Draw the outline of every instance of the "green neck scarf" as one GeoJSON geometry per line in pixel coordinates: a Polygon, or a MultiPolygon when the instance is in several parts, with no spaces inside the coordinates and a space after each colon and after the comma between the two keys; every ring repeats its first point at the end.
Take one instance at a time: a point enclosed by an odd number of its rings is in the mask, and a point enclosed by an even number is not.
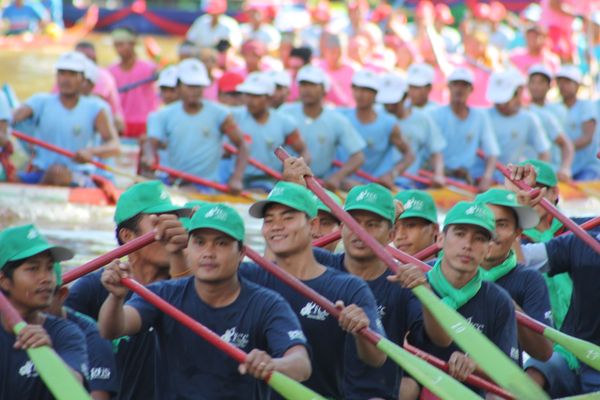
{"type": "Polygon", "coordinates": [[[516,267],[517,263],[517,259],[516,255],[512,249],[511,249],[507,258],[500,264],[488,270],[481,267],[480,268],[483,280],[490,281],[494,282],[506,275],[510,272],[516,267]]]}
{"type": "Polygon", "coordinates": [[[542,232],[535,228],[531,228],[523,231],[523,234],[530,238],[533,242],[538,243],[544,243],[550,241],[555,235],[557,231],[563,227],[563,225],[557,218],[553,218],[550,228],[542,232]]]}
{"type": "Polygon", "coordinates": [[[465,285],[461,288],[457,289],[446,279],[441,270],[441,265],[442,255],[437,260],[434,266],[428,273],[429,283],[437,293],[441,296],[444,303],[456,310],[461,307],[477,294],[481,287],[482,281],[481,271],[479,269],[474,277],[465,285]]]}

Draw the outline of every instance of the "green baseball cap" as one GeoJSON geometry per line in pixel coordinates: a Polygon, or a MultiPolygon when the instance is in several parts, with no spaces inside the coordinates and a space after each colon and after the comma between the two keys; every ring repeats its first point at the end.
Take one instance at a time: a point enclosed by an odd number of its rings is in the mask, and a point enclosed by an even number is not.
{"type": "Polygon", "coordinates": [[[239,241],[243,241],[245,234],[245,229],[243,219],[235,209],[223,203],[206,203],[197,210],[191,218],[188,227],[189,232],[203,228],[208,228],[217,230],[226,234],[239,241]]]}
{"type": "Polygon", "coordinates": [[[464,224],[475,225],[483,228],[490,232],[491,236],[495,237],[495,217],[492,211],[484,204],[476,201],[472,202],[460,201],[453,207],[449,211],[446,216],[444,223],[445,226],[457,224],[464,224]]]}
{"type": "Polygon", "coordinates": [[[207,204],[207,202],[198,200],[193,200],[184,204],[183,208],[190,210],[190,214],[179,217],[179,220],[185,228],[189,230],[188,228],[191,217],[195,211],[194,211],[207,204]]]}
{"type": "Polygon", "coordinates": [[[356,186],[351,189],[346,198],[345,206],[344,207],[345,211],[360,210],[370,211],[394,223],[395,217],[395,207],[392,194],[390,191],[381,185],[374,183],[356,186]]]}
{"type": "MultiPolygon", "coordinates": [[[[323,211],[332,214],[332,213],[331,209],[322,202],[317,196],[313,194],[313,198],[316,203],[317,207],[317,211],[323,211]]],[[[343,202],[341,198],[336,194],[333,192],[326,189],[325,191],[329,196],[332,199],[341,207],[343,206],[343,202]]]]}
{"type": "Polygon", "coordinates": [[[475,200],[482,203],[503,206],[511,208],[515,211],[518,217],[518,225],[523,229],[527,229],[532,228],[538,225],[540,218],[536,211],[533,208],[519,204],[515,193],[509,190],[498,188],[493,188],[476,196],[475,200]]]}
{"type": "Polygon", "coordinates": [[[159,181],[148,181],[135,184],[122,193],[117,202],[115,211],[114,220],[117,225],[141,213],[148,214],[173,212],[180,216],[189,216],[190,210],[173,204],[169,194],[163,184],[159,181]]]}
{"type": "Polygon", "coordinates": [[[550,187],[554,187],[558,185],[558,180],[556,175],[553,170],[550,164],[546,163],[546,162],[534,159],[530,159],[520,163],[519,165],[523,166],[527,164],[533,165],[537,175],[536,181],[540,184],[550,187]]]}
{"type": "Polygon", "coordinates": [[[317,205],[311,192],[303,186],[294,183],[283,181],[279,181],[273,188],[266,199],[254,203],[249,209],[250,215],[256,218],[263,218],[266,206],[272,203],[276,203],[284,205],[296,210],[306,213],[310,218],[314,218],[317,214],[317,205]]]}
{"type": "Polygon", "coordinates": [[[398,193],[394,198],[398,200],[403,204],[404,212],[400,215],[398,219],[413,218],[415,217],[424,219],[433,223],[438,223],[437,211],[434,200],[430,194],[424,191],[418,190],[405,190],[398,193]]]}
{"type": "Polygon", "coordinates": [[[30,224],[8,228],[0,232],[0,270],[5,266],[7,262],[25,259],[49,250],[54,261],[62,261],[70,259],[74,256],[73,252],[67,248],[50,244],[34,225],[30,224]]]}

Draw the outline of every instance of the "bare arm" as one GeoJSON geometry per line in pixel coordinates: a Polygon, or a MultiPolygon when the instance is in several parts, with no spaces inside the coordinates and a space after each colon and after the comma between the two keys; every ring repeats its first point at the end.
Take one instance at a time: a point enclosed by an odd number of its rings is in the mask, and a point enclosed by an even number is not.
{"type": "MultiPolygon", "coordinates": [[[[547,361],[552,356],[553,350],[552,343],[542,335],[534,332],[530,329],[519,324],[517,324],[518,341],[523,350],[527,352],[532,357],[541,361],[547,361]]],[[[515,308],[520,311],[522,310],[515,302],[515,308]]]]}
{"type": "Polygon", "coordinates": [[[437,153],[432,153],[429,160],[431,165],[433,169],[433,180],[434,186],[445,186],[444,163],[442,153],[436,152],[437,153]]]}
{"type": "Polygon", "coordinates": [[[306,161],[307,164],[310,164],[311,160],[311,156],[305,143],[298,130],[296,129],[287,136],[286,143],[290,145],[295,152],[306,161]]]}
{"type": "Polygon", "coordinates": [[[365,339],[359,332],[364,329],[366,329],[371,325],[368,317],[362,308],[354,304],[347,306],[341,301],[337,301],[336,305],[341,311],[338,320],[340,327],[345,331],[353,335],[357,350],[358,357],[365,363],[374,367],[379,367],[385,363],[387,356],[382,352],[373,344],[365,339]]]}
{"type": "Polygon", "coordinates": [[[95,129],[100,135],[103,141],[102,145],[95,147],[91,149],[95,156],[104,158],[118,155],[120,152],[120,145],[117,132],[113,124],[109,120],[104,110],[101,110],[96,118],[95,125],[95,129]]]}
{"type": "Polygon", "coordinates": [[[19,107],[13,111],[12,121],[14,125],[15,124],[25,120],[32,117],[33,115],[33,111],[28,105],[24,104],[19,107]]]}
{"type": "Polygon", "coordinates": [[[329,189],[335,190],[339,189],[342,181],[347,177],[355,172],[361,167],[364,162],[364,154],[362,151],[358,151],[350,156],[348,160],[333,174],[327,179],[326,183],[329,187],[329,189]]]}
{"type": "Polygon", "coordinates": [[[248,147],[243,138],[243,135],[239,128],[231,116],[230,114],[222,124],[221,131],[228,136],[231,141],[238,150],[235,167],[232,175],[228,184],[231,190],[236,193],[241,191],[242,187],[241,181],[246,167],[249,154],[248,147]]]}
{"type": "Polygon", "coordinates": [[[547,162],[550,161],[550,152],[548,151],[543,151],[545,152],[538,153],[538,160],[545,161],[547,162]]]}
{"type": "Polygon", "coordinates": [[[565,135],[561,133],[560,135],[556,137],[555,142],[560,148],[561,154],[561,162],[560,167],[557,173],[558,178],[563,181],[570,179],[571,175],[571,168],[574,156],[574,147],[572,141],[565,135]]]}
{"type": "Polygon", "coordinates": [[[391,143],[403,154],[402,160],[397,164],[395,168],[398,175],[403,173],[415,160],[415,157],[409,145],[404,141],[399,127],[396,125],[393,129],[390,139],[391,143]]]}
{"type": "Polygon", "coordinates": [[[577,15],[567,6],[560,0],[550,0],[549,3],[550,8],[554,11],[564,16],[567,16],[575,18],[577,15]]]}
{"type": "Polygon", "coordinates": [[[8,138],[8,122],[4,120],[0,120],[0,148],[5,146],[7,143],[9,139],[8,138]]]}
{"type": "Polygon", "coordinates": [[[592,142],[596,127],[596,120],[589,120],[584,122],[582,127],[583,135],[573,141],[574,146],[575,150],[581,149],[587,146],[592,142]]]}
{"type": "Polygon", "coordinates": [[[275,370],[282,373],[295,380],[301,382],[307,380],[310,376],[312,372],[312,369],[309,357],[305,347],[300,345],[296,345],[287,350],[283,356],[284,357],[276,358],[273,360],[275,364],[275,370]]]}

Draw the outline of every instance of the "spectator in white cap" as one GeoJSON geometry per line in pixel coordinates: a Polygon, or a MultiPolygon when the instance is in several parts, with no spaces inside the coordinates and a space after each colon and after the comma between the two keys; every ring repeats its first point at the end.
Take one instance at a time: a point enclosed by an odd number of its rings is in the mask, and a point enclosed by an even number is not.
{"type": "Polygon", "coordinates": [[[158,163],[157,153],[158,149],[166,149],[168,165],[175,169],[213,181],[219,181],[219,163],[222,153],[222,143],[225,135],[238,150],[236,159],[235,168],[227,183],[231,193],[238,194],[242,188],[242,179],[248,156],[248,149],[239,128],[226,108],[214,102],[203,99],[203,92],[210,82],[205,66],[196,59],[185,59],[178,64],[178,73],[179,89],[181,100],[164,107],[160,110],[157,119],[160,123],[148,127],[148,140],[142,161],[144,167],[151,168],[158,163]]]}
{"type": "MultiPolygon", "coordinates": [[[[537,116],[521,107],[521,96],[525,80],[518,70],[514,69],[494,72],[489,79],[486,94],[487,98],[493,105],[488,111],[492,127],[500,147],[499,161],[504,165],[517,163],[532,158],[544,161],[549,161],[551,144],[537,116]],[[527,150],[532,149],[533,155],[527,150]]],[[[498,171],[495,175],[497,181],[503,181],[502,174],[498,171]]]]}
{"type": "Polygon", "coordinates": [[[158,84],[160,97],[163,105],[167,105],[179,100],[178,81],[178,71],[177,66],[169,66],[161,71],[158,77],[158,84]]]}
{"type": "MultiPolygon", "coordinates": [[[[380,88],[380,78],[377,73],[366,69],[355,72],[352,81],[352,89],[356,107],[349,109],[341,110],[368,145],[364,148],[365,162],[362,169],[369,174],[378,178],[381,183],[390,188],[394,188],[396,177],[402,174],[415,160],[414,154],[402,135],[395,117],[382,110],[378,110],[374,107],[376,95],[380,88]],[[399,162],[394,155],[395,148],[402,156],[399,162]]],[[[347,179],[347,186],[354,186],[359,181],[347,179]]],[[[340,158],[344,161],[348,155],[341,153],[340,158]]]]}
{"type": "Polygon", "coordinates": [[[592,180],[600,178],[600,162],[596,157],[600,141],[600,137],[597,131],[598,123],[597,109],[593,102],[578,98],[577,94],[583,78],[578,67],[574,65],[563,65],[556,74],[556,81],[562,101],[552,105],[553,114],[556,115],[568,137],[572,140],[575,150],[574,160],[572,166],[572,175],[575,180],[592,180]]]}
{"type": "Polygon", "coordinates": [[[279,108],[282,104],[286,102],[287,98],[289,97],[291,84],[291,77],[288,71],[284,70],[273,70],[268,72],[275,85],[275,89],[273,94],[270,98],[270,106],[275,109],[279,108]]]}
{"type": "Polygon", "coordinates": [[[296,79],[299,89],[299,102],[283,104],[278,111],[293,118],[296,122],[300,133],[306,144],[312,159],[311,168],[316,177],[323,179],[327,188],[331,190],[336,190],[340,188],[343,181],[363,164],[365,143],[362,138],[345,118],[332,108],[324,106],[324,98],[329,89],[330,84],[329,79],[323,70],[316,66],[306,65],[299,70],[296,79]],[[343,150],[349,157],[342,167],[336,170],[333,166],[337,150],[343,150]]]}
{"type": "Polygon", "coordinates": [[[117,134],[109,120],[108,116],[98,100],[82,95],[86,59],[84,55],[78,52],[69,52],[60,56],[56,64],[56,78],[58,93],[40,93],[31,97],[13,113],[13,124],[30,119],[35,126],[35,134],[41,140],[76,153],[72,159],[38,147],[32,162],[32,171],[25,173],[20,173],[19,178],[26,183],[38,183],[63,186],[85,186],[92,185],[89,174],[94,168],[86,164],[95,157],[110,157],[119,153],[119,142],[117,134]],[[101,137],[96,140],[96,133],[101,137]]]}
{"type": "Polygon", "coordinates": [[[559,121],[550,108],[552,107],[546,101],[548,91],[550,90],[552,79],[552,74],[550,70],[542,64],[535,64],[528,70],[528,81],[527,83],[531,101],[527,108],[536,115],[541,122],[549,139],[554,145],[551,150],[551,164],[559,180],[568,182],[571,178],[571,166],[573,161],[574,149],[572,142],[565,132],[559,121]]]}
{"type": "Polygon", "coordinates": [[[446,169],[446,176],[452,176],[473,183],[477,180],[478,188],[483,192],[491,186],[497,156],[500,154],[498,143],[493,133],[487,113],[481,109],[469,107],[467,102],[473,90],[474,76],[470,69],[463,67],[458,67],[448,77],[448,85],[450,96],[450,105],[442,106],[435,110],[431,114],[447,143],[446,147],[443,152],[444,161],[446,169]],[[476,170],[476,166],[478,158],[477,151],[480,147],[488,155],[483,173],[476,170]]]}
{"type": "MultiPolygon", "coordinates": [[[[428,165],[434,171],[433,182],[435,186],[443,186],[445,182],[442,151],[446,146],[446,142],[436,125],[427,113],[417,108],[406,107],[407,91],[406,79],[397,73],[389,73],[381,76],[381,87],[377,94],[376,101],[384,106],[389,113],[397,118],[397,122],[405,139],[409,143],[416,158],[415,162],[406,171],[417,175],[418,170],[428,165]]],[[[400,176],[395,182],[401,186],[406,186],[414,183],[400,176]]]]}
{"type": "Polygon", "coordinates": [[[435,70],[428,63],[415,63],[408,68],[406,77],[408,86],[408,95],[410,99],[411,107],[421,109],[429,112],[439,106],[437,104],[429,100],[430,95],[435,77],[435,70]]]}
{"type": "MultiPolygon", "coordinates": [[[[243,133],[250,136],[251,140],[249,150],[253,158],[277,171],[282,171],[282,163],[273,152],[280,146],[289,146],[298,154],[310,163],[310,157],[305,144],[298,131],[295,120],[270,108],[270,98],[275,91],[275,84],[271,76],[265,72],[253,72],[248,75],[242,84],[237,86],[237,91],[245,96],[245,106],[233,109],[232,114],[235,121],[243,133]]],[[[244,187],[258,190],[270,191],[275,183],[275,179],[253,166],[248,166],[244,174],[244,187]]]]}

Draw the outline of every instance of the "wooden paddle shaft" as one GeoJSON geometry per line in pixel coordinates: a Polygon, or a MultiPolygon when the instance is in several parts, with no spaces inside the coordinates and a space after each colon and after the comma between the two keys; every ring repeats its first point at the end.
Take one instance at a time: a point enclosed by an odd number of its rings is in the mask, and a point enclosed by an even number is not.
{"type": "MultiPolygon", "coordinates": [[[[281,173],[271,168],[255,159],[256,158],[249,157],[247,162],[251,165],[264,172],[268,175],[272,177],[277,180],[283,179],[281,173]]],[[[224,143],[223,148],[228,152],[235,155],[239,152],[236,147],[228,143],[224,143]]]]}

